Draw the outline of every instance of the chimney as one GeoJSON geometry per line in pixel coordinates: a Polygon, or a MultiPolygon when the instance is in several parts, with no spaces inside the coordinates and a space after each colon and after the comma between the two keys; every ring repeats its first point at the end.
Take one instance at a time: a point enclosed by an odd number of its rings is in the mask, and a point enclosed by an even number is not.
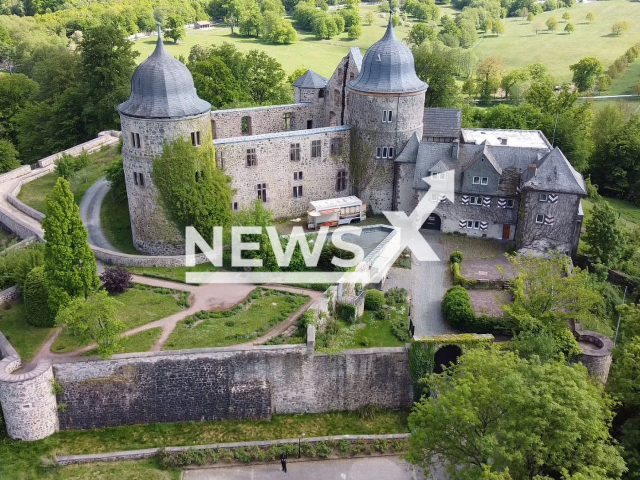
{"type": "Polygon", "coordinates": [[[532,178],[536,176],[537,172],[537,168],[536,164],[532,163],[528,165],[528,178],[532,178]]]}
{"type": "Polygon", "coordinates": [[[502,145],[507,145],[508,141],[508,138],[506,137],[502,137],[504,138],[500,138],[501,144],[502,145]]]}
{"type": "Polygon", "coordinates": [[[457,161],[459,158],[460,140],[458,139],[457,139],[453,141],[452,146],[452,157],[454,157],[457,161]]]}

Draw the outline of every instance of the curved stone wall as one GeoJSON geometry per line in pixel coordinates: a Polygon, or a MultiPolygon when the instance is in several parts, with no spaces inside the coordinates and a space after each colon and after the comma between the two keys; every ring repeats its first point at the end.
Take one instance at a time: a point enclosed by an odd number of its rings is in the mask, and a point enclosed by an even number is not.
{"type": "Polygon", "coordinates": [[[4,336],[0,332],[0,353],[3,357],[0,361],[0,400],[8,436],[13,439],[31,441],[43,439],[58,431],[59,426],[56,397],[53,392],[53,383],[54,379],[52,367],[48,362],[40,361],[32,369],[24,373],[12,374],[21,367],[21,360],[4,336]]]}
{"type": "Polygon", "coordinates": [[[590,375],[599,379],[602,383],[606,383],[608,376],[612,360],[612,351],[614,347],[613,342],[606,336],[596,332],[575,330],[575,337],[583,351],[583,354],[577,357],[577,361],[585,365],[590,375]]]}
{"type": "Polygon", "coordinates": [[[179,255],[184,253],[184,242],[183,233],[166,217],[158,191],[152,180],[153,159],[162,154],[164,144],[181,137],[189,140],[192,132],[200,132],[201,144],[211,141],[211,128],[210,111],[200,115],[181,119],[140,119],[121,115],[123,142],[122,154],[134,246],[140,251],[150,255],[179,255]],[[133,146],[132,134],[139,136],[140,147],[133,146]],[[140,182],[140,174],[144,180],[140,182]]]}

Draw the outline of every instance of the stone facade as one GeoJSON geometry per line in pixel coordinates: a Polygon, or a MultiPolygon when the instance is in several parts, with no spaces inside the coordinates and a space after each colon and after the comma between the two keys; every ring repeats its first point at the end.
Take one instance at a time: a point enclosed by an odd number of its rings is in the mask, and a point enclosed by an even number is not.
{"type": "MultiPolygon", "coordinates": [[[[349,195],[348,189],[337,191],[337,178],[340,171],[348,171],[348,159],[350,144],[350,127],[332,127],[281,133],[214,140],[218,164],[233,180],[234,195],[232,201],[233,208],[238,209],[248,205],[257,198],[259,188],[266,188],[266,205],[277,217],[305,216],[311,200],[349,195]],[[294,196],[294,187],[302,187],[302,196],[294,196]],[[251,162],[248,158],[248,152],[252,152],[251,162]],[[292,148],[296,153],[292,155],[292,148]]],[[[300,194],[297,189],[295,195],[300,194]]]]}
{"type": "Polygon", "coordinates": [[[109,360],[75,359],[58,363],[53,366],[56,378],[63,388],[59,401],[67,404],[67,409],[59,413],[61,429],[102,427],[136,423],[247,418],[266,418],[273,413],[296,413],[352,410],[364,405],[372,404],[387,408],[409,407],[413,400],[408,368],[408,354],[405,348],[383,348],[346,351],[336,355],[315,355],[304,345],[262,347],[247,349],[221,348],[176,352],[118,355],[109,360]]]}
{"type": "Polygon", "coordinates": [[[152,255],[179,255],[184,253],[184,237],[173,222],[167,218],[152,177],[153,160],[162,154],[164,144],[179,138],[190,139],[192,133],[198,132],[202,143],[211,140],[211,130],[210,115],[207,111],[205,114],[187,118],[175,119],[146,119],[134,118],[121,114],[123,137],[122,155],[132,229],[133,242],[137,250],[152,255]]]}

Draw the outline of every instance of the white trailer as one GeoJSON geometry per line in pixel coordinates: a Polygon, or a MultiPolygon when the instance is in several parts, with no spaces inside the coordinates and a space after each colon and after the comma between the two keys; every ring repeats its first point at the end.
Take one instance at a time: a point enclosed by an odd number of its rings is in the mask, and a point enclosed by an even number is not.
{"type": "Polygon", "coordinates": [[[311,201],[309,202],[308,219],[308,228],[314,230],[324,226],[334,227],[340,225],[360,222],[366,219],[366,203],[355,196],[349,196],[330,199],[311,201]]]}

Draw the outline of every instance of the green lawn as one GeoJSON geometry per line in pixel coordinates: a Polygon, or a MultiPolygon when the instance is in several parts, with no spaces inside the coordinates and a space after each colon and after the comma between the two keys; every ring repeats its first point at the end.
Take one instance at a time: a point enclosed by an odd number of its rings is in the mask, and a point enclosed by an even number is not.
{"type": "Polygon", "coordinates": [[[191,267],[135,267],[128,269],[134,274],[152,277],[174,281],[185,283],[186,275],[187,272],[213,272],[219,269],[209,262],[208,262],[191,267]]]}
{"type": "MultiPolygon", "coordinates": [[[[180,311],[182,307],[179,305],[177,295],[164,293],[157,293],[153,290],[144,290],[136,288],[130,288],[129,290],[113,297],[123,305],[118,307],[118,312],[120,320],[130,329],[155,321],[180,311]]],[[[88,344],[81,342],[69,332],[64,330],[53,343],[51,350],[56,353],[63,353],[73,351],[88,344]]],[[[135,343],[145,342],[144,338],[140,338],[135,343]]]]}
{"type": "Polygon", "coordinates": [[[636,59],[633,63],[629,64],[628,68],[624,71],[623,75],[613,81],[612,87],[607,91],[602,94],[605,95],[628,94],[637,94],[636,87],[637,84],[640,80],[640,60],[636,59]]]}
{"type": "MultiPolygon", "coordinates": [[[[370,9],[376,12],[375,24],[370,26],[363,23],[363,34],[358,40],[349,40],[346,32],[330,40],[317,40],[310,32],[298,31],[299,42],[289,45],[278,45],[263,43],[261,39],[250,37],[241,37],[237,35],[231,36],[229,27],[217,25],[210,29],[202,30],[188,30],[185,40],[176,45],[168,38],[165,44],[168,51],[176,58],[181,55],[186,59],[189,54],[191,47],[197,44],[206,45],[218,45],[226,41],[234,44],[240,51],[245,52],[254,49],[258,49],[277,59],[288,74],[301,67],[313,70],[326,77],[331,76],[340,60],[348,53],[350,47],[359,47],[363,53],[374,43],[381,39],[384,34],[388,19],[388,14],[377,14],[377,7],[360,8],[362,16],[370,9]]],[[[140,54],[137,58],[138,63],[144,61],[152,52],[157,41],[155,37],[134,41],[134,47],[140,54]]],[[[395,31],[399,38],[403,38],[407,36],[410,27],[404,26],[398,26],[395,31]]]]}
{"type": "Polygon", "coordinates": [[[76,430],[61,431],[44,440],[33,442],[14,442],[0,436],[0,471],[3,479],[20,480],[51,479],[65,480],[74,479],[115,479],[119,480],[148,479],[179,479],[179,472],[160,471],[153,460],[134,462],[117,462],[68,467],[51,470],[45,470],[39,467],[40,459],[55,454],[82,454],[148,448],[291,438],[304,432],[308,437],[351,434],[384,434],[408,432],[407,420],[408,410],[382,411],[369,420],[362,419],[352,412],[336,412],[319,414],[275,415],[268,421],[219,421],[164,423],[115,427],[84,431],[76,430]]]}
{"type": "Polygon", "coordinates": [[[180,321],[162,349],[171,350],[226,346],[246,342],[262,335],[289,316],[308,300],[308,296],[260,289],[250,297],[246,307],[239,309],[238,313],[228,316],[221,315],[217,318],[207,318],[198,323],[193,325],[194,318],[180,321]]]}
{"type": "Polygon", "coordinates": [[[133,243],[129,211],[127,202],[120,202],[112,198],[108,193],[103,200],[100,211],[100,220],[103,231],[107,239],[111,245],[121,252],[136,255],[141,253],[135,248],[133,243]]]}
{"type": "Polygon", "coordinates": [[[35,327],[28,324],[26,320],[26,316],[23,303],[12,302],[0,308],[0,330],[21,357],[24,363],[31,359],[46,340],[55,330],[55,328],[49,328],[35,327]]]}
{"type": "MultiPolygon", "coordinates": [[[[623,200],[605,197],[605,200],[610,203],[619,214],[619,220],[626,228],[631,229],[640,227],[640,205],[635,204],[623,200]]],[[[586,225],[590,219],[590,214],[593,204],[588,198],[584,198],[582,202],[585,216],[583,224],[586,225]]]]}
{"type": "Polygon", "coordinates": [[[591,100],[587,100],[591,103],[591,107],[595,113],[607,105],[618,104],[626,105],[629,110],[629,114],[640,107],[640,97],[628,97],[608,99],[600,99],[597,97],[595,97],[591,100]]]}
{"type": "MultiPolygon", "coordinates": [[[[124,353],[133,353],[150,351],[157,341],[163,331],[161,327],[151,328],[127,337],[123,340],[119,349],[115,353],[119,354],[124,353]]],[[[84,356],[91,356],[98,355],[97,349],[92,349],[84,354],[84,356]]]]}
{"type": "MultiPolygon", "coordinates": [[[[91,162],[88,166],[77,172],[70,180],[71,189],[74,194],[76,203],[79,205],[88,188],[100,178],[104,175],[105,168],[118,156],[117,150],[117,146],[110,146],[103,149],[90,155],[91,162]]],[[[18,195],[18,199],[40,212],[45,213],[45,198],[48,193],[51,192],[59,175],[54,171],[46,175],[24,185],[18,195]]]]}
{"type": "Polygon", "coordinates": [[[640,39],[640,3],[623,0],[613,0],[604,2],[578,3],[569,9],[560,9],[538,15],[534,21],[530,23],[519,18],[509,18],[505,20],[505,34],[500,36],[488,36],[480,41],[474,48],[475,53],[481,58],[492,55],[502,57],[507,70],[517,67],[523,67],[535,62],[540,62],[548,66],[552,75],[560,82],[571,80],[570,65],[585,57],[595,57],[602,61],[606,69],[612,62],[640,39]],[[554,17],[560,22],[555,33],[540,32],[537,36],[533,29],[533,23],[540,22],[543,26],[549,17],[554,17]],[[618,20],[627,20],[630,24],[630,28],[626,33],[616,37],[611,35],[611,26],[618,20]],[[572,15],[569,21],[575,25],[575,33],[568,35],[564,33],[565,22],[561,18],[566,10],[572,15]],[[584,20],[588,12],[594,12],[597,17],[591,25],[584,20]]]}

